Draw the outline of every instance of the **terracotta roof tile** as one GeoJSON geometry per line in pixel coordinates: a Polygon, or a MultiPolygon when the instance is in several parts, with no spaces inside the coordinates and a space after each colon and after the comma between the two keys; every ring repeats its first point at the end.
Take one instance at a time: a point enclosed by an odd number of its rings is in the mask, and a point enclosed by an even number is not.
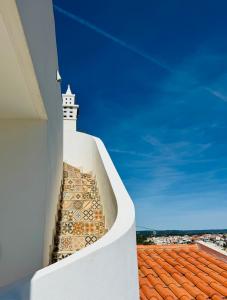
{"type": "Polygon", "coordinates": [[[143,300],[149,300],[145,295],[143,291],[141,289],[140,294],[140,299],[143,300]]]}
{"type": "Polygon", "coordinates": [[[227,299],[227,264],[211,254],[199,249],[197,245],[154,245],[150,246],[138,246],[139,284],[140,282],[140,300],[176,300],[174,299],[188,300],[192,299],[201,300],[211,299],[214,300],[227,299]]]}

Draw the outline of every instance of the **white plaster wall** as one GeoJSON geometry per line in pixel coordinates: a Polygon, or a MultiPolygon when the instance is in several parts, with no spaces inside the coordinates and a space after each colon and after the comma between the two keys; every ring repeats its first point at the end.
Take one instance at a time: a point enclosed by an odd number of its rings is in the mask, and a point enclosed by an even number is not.
{"type": "Polygon", "coordinates": [[[47,200],[47,186],[45,173],[47,162],[47,149],[46,145],[47,135],[47,123],[44,121],[6,121],[0,121],[0,166],[0,235],[0,286],[4,285],[26,275],[28,273],[37,270],[42,266],[43,254],[43,238],[45,219],[45,203],[47,200]]]}
{"type": "Polygon", "coordinates": [[[40,92],[39,86],[37,81],[27,43],[20,17],[15,0],[2,0],[0,3],[0,39],[1,43],[0,52],[1,63],[0,74],[0,89],[1,93],[0,102],[0,118],[3,119],[47,119],[46,113],[40,92]]]}
{"type": "Polygon", "coordinates": [[[40,273],[37,277],[33,279],[31,287],[31,300],[48,300],[52,299],[57,300],[75,300],[73,299],[83,300],[139,300],[137,270],[135,255],[135,245],[134,241],[135,235],[135,230],[133,226],[127,233],[117,240],[109,240],[109,244],[102,247],[102,243],[98,244],[100,248],[87,255],[84,252],[84,257],[79,257],[76,260],[76,255],[66,262],[64,267],[58,269],[54,269],[48,274],[40,273]]]}
{"type": "Polygon", "coordinates": [[[33,63],[34,68],[47,114],[48,118],[47,127],[47,135],[48,163],[48,169],[46,175],[48,179],[49,183],[48,193],[45,212],[46,214],[45,241],[44,245],[43,260],[44,265],[48,265],[49,255],[49,248],[52,243],[53,231],[55,227],[56,204],[59,194],[59,187],[62,177],[62,144],[63,128],[62,121],[63,117],[62,110],[62,98],[59,84],[56,80],[56,72],[58,69],[58,65],[54,19],[52,1],[50,0],[16,0],[17,5],[21,18],[25,34],[33,63]]]}
{"type": "MultiPolygon", "coordinates": [[[[49,251],[52,244],[53,234],[55,227],[55,217],[62,176],[62,151],[63,147],[62,132],[62,103],[59,85],[56,81],[57,59],[53,13],[51,0],[9,0],[9,3],[16,2],[27,44],[28,52],[32,59],[35,75],[47,116],[47,120],[34,120],[30,119],[10,120],[0,118],[0,237],[0,286],[7,284],[47,265],[49,261],[49,251]]],[[[36,97],[34,89],[31,94],[31,103],[36,97]]],[[[5,77],[0,79],[3,86],[5,77]]],[[[3,99],[0,91],[1,102],[3,99]]],[[[10,85],[13,89],[13,81],[10,85]]]]}
{"type": "Polygon", "coordinates": [[[76,120],[68,120],[64,119],[63,122],[63,131],[65,132],[72,131],[70,132],[76,131],[76,120]]]}
{"type": "MultiPolygon", "coordinates": [[[[77,164],[81,158],[85,164],[85,168],[90,168],[95,166],[92,159],[99,160],[98,164],[103,165],[103,169],[98,166],[96,170],[103,173],[99,178],[106,176],[113,192],[106,195],[105,201],[110,202],[115,202],[118,211],[113,210],[113,216],[114,222],[108,233],[95,243],[79,251],[67,258],[61,261],[47,267],[39,271],[31,278],[20,282],[4,290],[0,291],[0,299],[9,300],[13,300],[17,299],[24,300],[48,300],[52,299],[57,300],[95,300],[139,300],[135,231],[135,218],[134,207],[130,198],[103,144],[99,139],[80,133],[71,133],[71,137],[74,139],[72,147],[80,157],[74,160],[77,164]],[[78,147],[77,151],[74,147],[78,147]]],[[[73,157],[66,158],[66,151],[64,156],[67,161],[73,163],[74,159],[74,152],[69,151],[69,155],[73,157]]]]}
{"type": "Polygon", "coordinates": [[[64,130],[64,144],[63,153],[64,161],[76,167],[81,166],[86,171],[92,171],[96,176],[100,193],[105,209],[106,215],[110,229],[108,233],[95,243],[65,259],[48,267],[36,273],[31,282],[31,300],[37,300],[41,299],[46,300],[50,299],[61,300],[65,299],[73,300],[76,296],[78,300],[139,300],[136,249],[135,226],[135,216],[133,204],[101,140],[97,138],[81,133],[69,130],[64,130]]]}

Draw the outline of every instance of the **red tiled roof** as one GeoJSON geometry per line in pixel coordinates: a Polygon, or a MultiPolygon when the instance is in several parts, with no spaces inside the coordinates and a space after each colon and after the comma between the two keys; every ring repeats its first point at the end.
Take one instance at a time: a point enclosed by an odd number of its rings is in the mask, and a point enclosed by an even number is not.
{"type": "Polygon", "coordinates": [[[227,299],[227,263],[221,260],[201,249],[196,245],[153,245],[149,246],[137,246],[138,254],[139,277],[140,291],[140,300],[173,300],[177,299],[184,300],[194,299],[199,300],[211,299],[216,300],[223,299],[227,299]]]}

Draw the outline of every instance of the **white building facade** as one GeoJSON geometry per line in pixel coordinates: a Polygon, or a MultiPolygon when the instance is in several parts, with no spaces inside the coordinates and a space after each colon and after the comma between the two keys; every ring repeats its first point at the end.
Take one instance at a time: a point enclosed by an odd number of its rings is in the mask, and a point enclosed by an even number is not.
{"type": "Polygon", "coordinates": [[[0,74],[0,134],[1,150],[0,189],[1,193],[0,206],[0,300],[69,300],[73,299],[84,300],[139,300],[136,249],[135,226],[135,213],[133,204],[113,164],[105,147],[100,139],[76,131],[76,124],[79,106],[75,102],[75,96],[69,87],[63,96],[63,109],[59,84],[56,78],[58,66],[52,0],[3,0],[0,4],[0,59],[1,63],[0,74]],[[63,161],[71,165],[93,173],[98,183],[100,196],[103,200],[108,232],[95,243],[54,264],[50,264],[50,257],[53,249],[58,206],[61,192],[63,161]]]}

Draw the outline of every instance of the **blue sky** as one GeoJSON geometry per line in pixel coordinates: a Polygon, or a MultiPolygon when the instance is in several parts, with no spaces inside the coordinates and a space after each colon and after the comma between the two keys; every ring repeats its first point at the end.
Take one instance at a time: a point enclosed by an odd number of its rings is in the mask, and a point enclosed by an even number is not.
{"type": "Polygon", "coordinates": [[[68,13],[55,9],[55,15],[59,62],[63,91],[70,82],[73,91],[78,95],[78,101],[80,105],[79,130],[101,137],[105,144],[135,204],[138,225],[156,229],[192,229],[227,228],[227,20],[226,15],[227,1],[193,0],[189,1],[173,0],[160,1],[146,0],[105,1],[79,0],[75,1],[65,0],[54,0],[54,4],[68,13]]]}

